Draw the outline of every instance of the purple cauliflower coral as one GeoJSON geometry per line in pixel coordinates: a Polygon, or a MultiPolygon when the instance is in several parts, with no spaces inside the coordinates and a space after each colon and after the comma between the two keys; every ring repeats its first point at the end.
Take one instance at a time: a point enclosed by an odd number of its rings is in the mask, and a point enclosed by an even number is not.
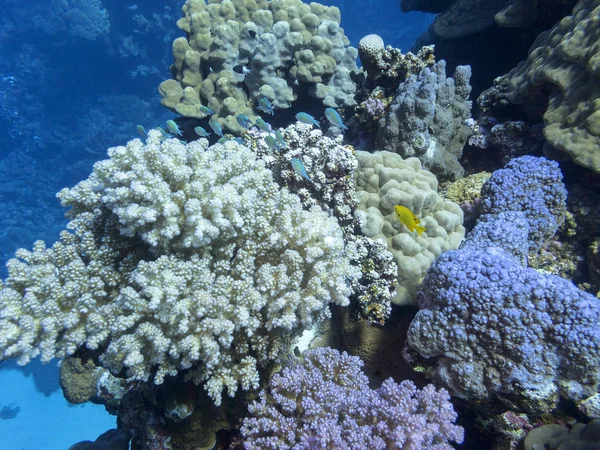
{"type": "Polygon", "coordinates": [[[541,157],[523,156],[512,160],[502,169],[495,171],[492,176],[484,185],[481,192],[483,200],[482,209],[482,214],[496,214],[509,211],[521,211],[526,215],[530,228],[528,241],[531,250],[537,251],[544,241],[552,237],[562,222],[566,211],[566,190],[562,180],[562,174],[557,163],[541,157]]]}
{"type": "Polygon", "coordinates": [[[600,385],[600,329],[597,324],[600,313],[600,301],[593,296],[580,290],[569,281],[554,275],[546,275],[520,265],[518,261],[499,247],[483,247],[467,245],[459,250],[446,252],[433,263],[421,286],[419,297],[419,311],[409,327],[407,343],[425,358],[435,358],[435,376],[455,393],[468,398],[486,398],[509,395],[523,407],[530,410],[543,406],[553,406],[559,394],[566,398],[578,400],[595,393],[600,385]],[[544,397],[543,402],[535,400],[544,397]]]}
{"type": "Polygon", "coordinates": [[[318,348],[304,353],[302,362],[286,368],[272,377],[267,388],[260,393],[260,400],[249,405],[249,415],[245,418],[241,429],[247,449],[315,450],[322,449],[352,449],[369,450],[373,449],[438,450],[453,449],[448,441],[463,442],[463,428],[454,424],[457,416],[450,402],[449,394],[444,389],[436,390],[432,384],[420,390],[409,380],[396,385],[392,378],[385,381],[379,389],[373,390],[368,387],[368,379],[362,370],[363,363],[360,358],[329,348],[318,348]]]}
{"type": "Polygon", "coordinates": [[[480,216],[474,228],[468,235],[466,239],[463,243],[462,248],[467,247],[476,248],[484,250],[491,246],[500,248],[506,251],[518,259],[523,266],[527,266],[527,260],[529,245],[528,239],[530,232],[530,227],[526,215],[520,211],[506,211],[495,215],[485,214],[480,216]]]}

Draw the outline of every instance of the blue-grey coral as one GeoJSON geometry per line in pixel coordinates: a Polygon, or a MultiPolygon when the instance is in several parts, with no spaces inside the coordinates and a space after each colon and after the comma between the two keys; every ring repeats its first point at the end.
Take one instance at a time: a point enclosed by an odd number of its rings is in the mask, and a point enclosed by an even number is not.
{"type": "Polygon", "coordinates": [[[233,141],[211,146],[203,139],[186,145],[175,139],[163,140],[160,131],[150,130],[146,144],[138,139],[109,150],[109,159],[97,163],[90,178],[59,194],[64,206],[71,206],[69,229],[51,249],[38,240],[32,252],[21,249],[8,264],[9,276],[0,286],[0,358],[18,358],[22,365],[38,355],[44,361],[70,355],[83,346],[98,352],[100,363],[114,373],[159,384],[167,377],[184,370],[197,384],[203,383],[217,405],[226,386],[231,396],[239,386],[246,389],[258,387],[259,367],[275,358],[283,347],[282,337],[293,337],[328,315],[328,302],[346,305],[350,294],[349,280],[358,275],[345,253],[342,231],[336,220],[316,206],[304,211],[298,197],[274,183],[272,174],[250,150],[233,141]]]}
{"type": "Polygon", "coordinates": [[[452,78],[446,77],[446,63],[442,59],[430,68],[426,67],[416,75],[412,75],[404,82],[399,85],[395,98],[386,117],[379,124],[379,132],[376,142],[377,148],[395,152],[404,158],[416,156],[421,160],[424,168],[431,171],[440,178],[453,180],[462,178],[464,171],[458,160],[461,156],[463,147],[472,132],[465,122],[470,116],[472,102],[468,100],[471,89],[469,82],[471,75],[470,66],[458,66],[452,78]]]}
{"type": "Polygon", "coordinates": [[[249,415],[244,420],[241,431],[245,438],[245,448],[252,450],[298,449],[313,450],[325,449],[382,450],[392,448],[403,448],[417,450],[449,450],[453,448],[448,442],[462,443],[464,433],[462,428],[454,424],[457,416],[444,389],[438,390],[431,384],[419,390],[410,380],[397,384],[389,377],[377,391],[370,389],[368,379],[362,370],[363,362],[357,357],[329,348],[318,348],[304,352],[303,361],[285,369],[272,377],[267,388],[260,393],[260,400],[249,405],[249,415]]]}
{"type": "Polygon", "coordinates": [[[496,214],[509,211],[522,211],[525,215],[529,224],[529,235],[528,239],[531,250],[538,250],[544,241],[552,237],[564,219],[566,211],[566,200],[567,192],[562,180],[562,175],[558,163],[542,158],[527,155],[512,160],[502,169],[495,171],[490,179],[483,186],[481,195],[483,199],[481,210],[483,214],[496,214]]]}
{"type": "Polygon", "coordinates": [[[418,286],[433,260],[445,251],[457,248],[464,237],[463,214],[459,206],[448,200],[443,200],[437,192],[438,182],[436,178],[431,172],[422,169],[420,161],[416,158],[404,159],[397,154],[385,151],[370,153],[363,151],[356,151],[359,167],[356,173],[356,193],[359,203],[355,216],[358,220],[361,233],[376,241],[385,243],[392,254],[397,267],[398,288],[392,302],[396,304],[416,304],[415,296],[418,286]],[[402,205],[414,213],[426,229],[421,235],[411,231],[399,221],[394,211],[395,205],[402,205]]]}
{"type": "Polygon", "coordinates": [[[567,280],[554,275],[546,275],[522,266],[517,260],[498,247],[480,249],[467,246],[462,249],[445,253],[435,261],[421,287],[418,312],[408,331],[408,344],[426,358],[435,357],[435,375],[446,386],[458,395],[470,398],[487,398],[497,395],[516,394],[522,398],[543,393],[542,397],[551,397],[559,393],[568,398],[578,400],[593,394],[600,385],[600,333],[597,322],[600,311],[600,303],[595,297],[580,290],[567,280]]]}

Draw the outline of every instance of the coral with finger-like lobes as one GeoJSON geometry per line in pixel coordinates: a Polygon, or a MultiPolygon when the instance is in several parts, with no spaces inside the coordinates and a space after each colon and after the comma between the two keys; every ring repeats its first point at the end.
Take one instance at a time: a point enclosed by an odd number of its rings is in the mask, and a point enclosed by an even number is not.
{"type": "Polygon", "coordinates": [[[594,394],[600,385],[600,330],[597,326],[600,304],[595,297],[579,289],[566,279],[527,268],[527,254],[538,239],[552,237],[565,210],[565,190],[558,165],[543,158],[526,156],[511,161],[504,169],[494,172],[481,191],[485,211],[459,250],[446,252],[434,261],[419,289],[419,311],[409,327],[407,344],[433,363],[433,375],[455,394],[470,399],[499,399],[526,412],[541,412],[554,408],[560,397],[576,401],[594,394]]]}
{"type": "Polygon", "coordinates": [[[531,47],[528,58],[503,77],[503,82],[508,83],[508,98],[511,102],[521,105],[528,111],[543,111],[543,133],[548,145],[571,156],[573,161],[596,172],[600,172],[600,49],[597,44],[600,37],[600,26],[598,19],[600,8],[600,0],[580,0],[575,6],[571,14],[563,18],[550,30],[540,34],[531,47]]]}
{"type": "Polygon", "coordinates": [[[391,299],[394,304],[416,304],[415,294],[419,285],[432,262],[445,251],[457,248],[464,237],[463,212],[456,203],[441,198],[437,191],[438,181],[432,173],[424,169],[417,158],[404,159],[397,154],[385,151],[370,153],[362,151],[355,151],[359,164],[356,174],[356,195],[360,203],[355,213],[362,234],[372,239],[386,244],[398,268],[397,276],[398,284],[396,295],[391,299]],[[420,233],[416,229],[412,231],[396,216],[395,207],[399,205],[409,210],[426,230],[420,233]]]}
{"type": "Polygon", "coordinates": [[[446,76],[446,63],[443,59],[430,67],[426,67],[400,84],[385,119],[379,121],[379,128],[376,140],[376,148],[395,152],[404,158],[418,157],[424,168],[431,171],[441,180],[454,180],[462,178],[464,170],[459,162],[464,146],[472,132],[466,121],[470,118],[472,102],[468,100],[471,89],[469,82],[472,69],[468,66],[457,66],[452,79],[446,76]]]}
{"type": "Polygon", "coordinates": [[[356,69],[357,50],[349,45],[349,41],[340,27],[340,10],[336,7],[329,7],[316,3],[306,4],[299,0],[281,0],[276,2],[236,0],[217,0],[206,3],[202,0],[188,0],[183,7],[183,18],[176,23],[187,35],[173,41],[174,64],[170,67],[172,79],[164,81],[159,87],[162,105],[183,116],[202,119],[208,116],[201,108],[206,105],[215,113],[211,117],[226,131],[238,133],[242,130],[235,117],[242,113],[253,120],[258,116],[253,111],[264,97],[276,109],[289,109],[301,93],[319,99],[327,107],[350,107],[355,105],[354,94],[356,87],[349,74],[356,69]]]}
{"type": "Polygon", "coordinates": [[[447,392],[443,389],[437,390],[432,384],[419,389],[410,381],[404,381],[398,384],[390,377],[376,390],[371,389],[360,358],[329,348],[318,348],[305,351],[300,362],[285,368],[271,377],[269,384],[260,394],[260,399],[250,404],[248,416],[244,419],[241,430],[244,437],[244,445],[248,450],[285,449],[324,449],[381,450],[392,448],[409,448],[415,450],[449,450],[453,448],[450,442],[463,443],[464,430],[454,423],[457,417],[447,392]]]}
{"type": "Polygon", "coordinates": [[[258,387],[260,368],[272,362],[285,347],[284,339],[295,337],[329,314],[329,302],[347,306],[351,282],[359,276],[359,269],[351,265],[338,222],[316,205],[305,211],[298,197],[275,183],[271,172],[250,150],[234,141],[209,146],[205,139],[186,144],[176,139],[164,140],[159,130],[151,130],[145,143],[138,139],[109,150],[109,159],[98,162],[89,178],[58,194],[64,206],[71,206],[69,228],[50,249],[38,240],[32,252],[21,249],[8,264],[9,276],[0,286],[0,359],[17,358],[22,365],[38,355],[45,362],[70,355],[82,347],[97,352],[100,365],[119,375],[160,384],[165,378],[183,372],[197,384],[203,383],[217,405],[225,387],[232,396],[239,387],[245,390],[258,387]]]}

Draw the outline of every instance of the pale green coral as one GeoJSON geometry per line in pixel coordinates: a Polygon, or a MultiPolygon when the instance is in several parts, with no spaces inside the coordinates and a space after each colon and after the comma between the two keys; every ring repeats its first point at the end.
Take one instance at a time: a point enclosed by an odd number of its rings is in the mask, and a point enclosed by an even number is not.
{"type": "Polygon", "coordinates": [[[573,14],[564,18],[549,31],[540,34],[532,46],[527,60],[521,63],[504,78],[508,81],[509,92],[508,97],[514,103],[523,104],[531,110],[532,104],[538,107],[547,107],[543,117],[545,126],[543,133],[549,145],[569,154],[577,164],[590,168],[596,172],[600,172],[600,47],[597,43],[600,39],[600,0],[580,0],[573,10],[573,14]],[[547,92],[551,92],[548,100],[547,92]]]}
{"type": "Polygon", "coordinates": [[[458,204],[469,203],[474,203],[476,199],[481,198],[481,190],[484,183],[491,177],[491,173],[485,172],[481,172],[479,173],[473,174],[451,183],[443,194],[445,198],[458,204]]]}
{"type": "Polygon", "coordinates": [[[70,228],[50,250],[39,241],[32,252],[22,250],[8,264],[10,275],[0,289],[0,359],[17,358],[22,365],[40,354],[43,361],[72,354],[82,346],[97,351],[101,364],[116,374],[161,384],[165,378],[183,371],[197,383],[206,382],[205,388],[218,405],[224,388],[233,396],[239,384],[244,389],[257,388],[260,368],[277,357],[285,343],[329,314],[327,305],[331,302],[346,306],[350,292],[349,281],[358,276],[358,268],[351,266],[338,222],[316,206],[304,211],[298,197],[274,183],[272,173],[246,148],[233,141],[208,147],[206,139],[185,144],[175,139],[163,140],[160,131],[150,130],[146,144],[138,139],[109,150],[110,159],[97,163],[91,176],[73,188],[59,193],[63,204],[72,206],[70,228]]]}
{"type": "Polygon", "coordinates": [[[437,192],[438,182],[435,176],[430,172],[422,169],[420,161],[416,158],[403,159],[395,153],[384,151],[373,152],[355,151],[360,166],[357,171],[357,197],[360,203],[355,214],[359,221],[362,234],[370,238],[386,243],[398,267],[398,286],[396,296],[391,300],[396,304],[416,304],[415,296],[417,287],[423,279],[427,270],[436,257],[446,250],[457,249],[464,236],[463,212],[457,204],[441,198],[437,192]],[[417,216],[426,230],[419,236],[417,232],[410,232],[406,226],[399,222],[394,211],[395,204],[405,206],[417,216]]]}
{"type": "Polygon", "coordinates": [[[357,69],[356,62],[357,50],[349,46],[349,42],[340,26],[340,10],[335,7],[327,7],[316,3],[306,4],[298,0],[281,0],[273,3],[262,0],[212,0],[208,5],[202,0],[188,0],[183,7],[183,18],[176,23],[187,35],[173,41],[174,63],[171,67],[171,80],[164,81],[159,87],[163,105],[182,115],[201,119],[207,116],[198,109],[203,104],[215,111],[214,119],[226,130],[238,132],[242,130],[235,120],[237,114],[243,113],[252,119],[256,117],[253,112],[260,98],[266,97],[276,109],[288,109],[306,84],[311,95],[322,100],[327,107],[354,106],[355,83],[350,79],[350,71],[357,69]],[[251,71],[246,75],[241,75],[231,70],[238,65],[244,65],[251,71]]]}

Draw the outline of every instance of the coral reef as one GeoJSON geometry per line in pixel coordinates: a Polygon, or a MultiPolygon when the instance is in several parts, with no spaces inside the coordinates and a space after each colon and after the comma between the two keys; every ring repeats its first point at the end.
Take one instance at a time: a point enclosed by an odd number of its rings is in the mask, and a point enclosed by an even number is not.
{"type": "Polygon", "coordinates": [[[444,201],[437,192],[438,181],[432,173],[422,169],[420,161],[416,158],[403,159],[397,154],[384,151],[372,153],[356,151],[359,166],[356,178],[356,194],[360,203],[355,215],[359,222],[361,233],[374,240],[386,243],[398,267],[398,290],[392,301],[396,304],[416,304],[414,296],[418,287],[431,263],[445,251],[457,248],[464,236],[465,231],[462,225],[463,213],[459,206],[450,201],[444,201]],[[419,217],[426,231],[419,235],[415,232],[410,232],[406,226],[399,222],[394,211],[394,205],[403,205],[419,217]]]}
{"type": "Polygon", "coordinates": [[[598,442],[600,442],[600,420],[592,420],[586,424],[580,423],[576,424],[570,429],[564,426],[556,424],[550,424],[535,428],[528,433],[524,441],[524,446],[525,450],[534,450],[541,448],[552,450],[570,449],[581,450],[598,448],[598,442]]]}
{"type": "Polygon", "coordinates": [[[565,17],[549,31],[540,34],[532,46],[527,60],[521,63],[504,77],[508,82],[508,97],[511,102],[524,105],[525,110],[546,110],[543,114],[544,128],[543,133],[548,145],[571,156],[574,162],[600,173],[600,81],[597,68],[600,55],[597,42],[600,37],[600,27],[597,20],[598,9],[600,5],[599,0],[580,0],[575,7],[571,16],[565,17]]]}
{"type": "Polygon", "coordinates": [[[321,348],[304,352],[302,362],[286,368],[272,377],[267,388],[260,393],[260,399],[250,404],[249,413],[242,425],[245,448],[250,450],[257,449],[301,448],[322,449],[338,448],[361,449],[411,448],[416,450],[451,449],[449,442],[461,443],[463,439],[463,429],[454,424],[456,416],[445,390],[437,391],[432,384],[419,390],[410,380],[397,384],[389,377],[378,390],[370,390],[367,378],[362,371],[362,360],[330,348],[321,348]]]}
{"type": "Polygon", "coordinates": [[[430,68],[425,68],[417,75],[411,75],[408,80],[400,84],[394,100],[386,117],[379,124],[379,131],[376,141],[377,148],[395,152],[404,158],[415,156],[420,159],[425,169],[432,171],[438,178],[454,180],[463,177],[464,171],[458,160],[461,156],[463,147],[473,131],[464,122],[470,118],[471,102],[467,100],[471,89],[469,82],[471,72],[469,66],[458,66],[454,74],[454,78],[446,78],[445,61],[439,61],[430,68]]]}
{"type": "Polygon", "coordinates": [[[529,156],[525,156],[511,160],[503,169],[495,171],[483,186],[481,194],[483,198],[481,210],[483,214],[495,214],[508,211],[520,211],[524,213],[529,223],[529,246],[532,251],[539,250],[543,242],[551,238],[555,233],[564,220],[566,209],[566,201],[567,193],[562,180],[562,174],[557,163],[546,159],[529,156]]]}
{"type": "Polygon", "coordinates": [[[358,203],[355,194],[354,178],[358,163],[352,147],[342,145],[343,136],[329,137],[323,135],[322,131],[306,124],[298,123],[279,130],[285,143],[285,147],[278,150],[271,149],[263,140],[269,133],[257,131],[255,127],[245,135],[250,147],[261,157],[273,172],[277,181],[299,196],[305,209],[318,205],[337,218],[344,231],[344,237],[352,263],[361,268],[362,275],[353,286],[353,298],[357,298],[357,316],[373,324],[383,325],[390,312],[391,306],[391,298],[395,295],[397,267],[385,244],[379,243],[357,233],[358,224],[353,214],[358,203]],[[310,177],[310,182],[298,175],[293,169],[290,162],[293,157],[302,160],[310,177]]]}
{"type": "Polygon", "coordinates": [[[554,407],[560,396],[574,400],[580,400],[595,393],[600,383],[600,372],[594,362],[600,357],[600,335],[595,320],[600,311],[600,305],[594,297],[578,289],[569,281],[554,275],[546,275],[524,266],[530,246],[557,229],[557,219],[565,209],[565,193],[557,165],[544,159],[527,156],[511,161],[505,170],[495,172],[482,190],[484,210],[494,213],[483,215],[460,250],[446,252],[434,261],[420,287],[419,304],[420,309],[408,330],[408,345],[427,358],[436,357],[434,376],[458,395],[469,398],[499,398],[528,412],[540,412],[554,407]]]}
{"type": "Polygon", "coordinates": [[[233,141],[208,147],[206,139],[185,145],[176,139],[164,140],[158,130],[150,131],[146,145],[138,139],[109,151],[110,159],[97,163],[90,178],[59,194],[64,206],[71,206],[69,229],[51,249],[38,240],[32,252],[22,250],[8,263],[9,277],[0,287],[0,347],[3,359],[17,357],[22,365],[38,355],[44,360],[70,355],[83,346],[99,353],[99,362],[113,373],[158,384],[184,370],[197,384],[206,382],[206,389],[217,405],[226,386],[232,396],[240,385],[245,390],[258,386],[258,366],[270,363],[282,349],[284,336],[292,337],[328,315],[328,303],[348,304],[349,282],[358,276],[358,269],[352,267],[344,249],[342,231],[336,220],[316,206],[304,211],[298,198],[273,182],[271,173],[248,149],[233,141]]]}
{"type": "Polygon", "coordinates": [[[330,107],[354,106],[355,83],[350,79],[350,72],[357,69],[356,62],[357,50],[351,47],[340,26],[340,10],[335,7],[327,7],[317,3],[305,4],[298,0],[271,2],[264,0],[249,2],[242,0],[211,2],[207,5],[203,0],[188,0],[183,8],[183,17],[177,24],[187,35],[173,41],[174,63],[171,67],[172,79],[163,82],[159,88],[164,106],[184,116],[202,119],[207,115],[198,108],[204,104],[216,113],[212,117],[226,130],[239,133],[242,129],[234,117],[242,113],[252,119],[256,118],[253,109],[261,98],[266,97],[276,109],[288,109],[301,93],[308,94],[323,101],[324,105],[330,107]],[[242,75],[233,69],[244,65],[250,72],[242,75]]]}
{"type": "Polygon", "coordinates": [[[419,302],[420,310],[409,329],[408,344],[426,358],[437,357],[435,376],[455,394],[469,398],[484,398],[515,395],[520,408],[531,411],[535,403],[542,410],[551,409],[558,400],[558,393],[567,398],[578,400],[594,393],[600,383],[600,374],[595,363],[600,356],[600,339],[595,318],[600,311],[600,306],[594,297],[578,289],[568,281],[553,275],[543,275],[532,269],[525,268],[507,253],[495,246],[482,250],[467,246],[461,250],[446,252],[435,261],[422,285],[419,302]],[[532,400],[541,395],[544,401],[532,400]]]}
{"type": "Polygon", "coordinates": [[[369,83],[373,86],[380,86],[389,89],[393,89],[397,88],[398,84],[405,81],[410,75],[417,74],[426,67],[430,67],[435,64],[434,50],[434,46],[424,46],[415,54],[409,52],[404,54],[398,49],[389,46],[385,46],[382,38],[375,34],[370,34],[361,39],[358,46],[358,54],[369,83]]]}

